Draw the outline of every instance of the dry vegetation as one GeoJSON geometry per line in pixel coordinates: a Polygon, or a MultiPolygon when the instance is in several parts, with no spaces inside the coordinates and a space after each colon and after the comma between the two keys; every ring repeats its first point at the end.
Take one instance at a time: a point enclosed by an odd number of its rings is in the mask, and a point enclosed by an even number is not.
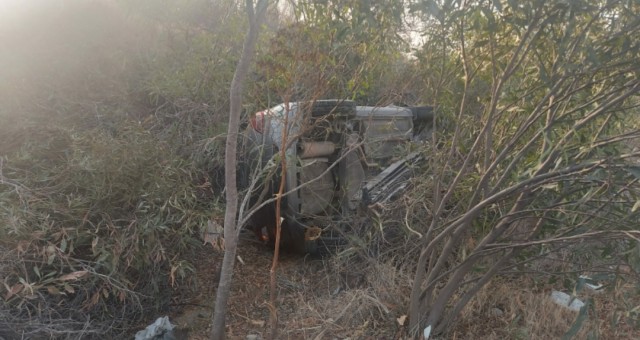
{"type": "MultiPolygon", "coordinates": [[[[397,261],[347,260],[339,256],[323,259],[304,258],[294,254],[285,253],[280,263],[277,300],[280,331],[279,338],[286,339],[363,338],[404,338],[407,331],[406,306],[411,286],[411,272],[402,270],[397,261]]],[[[578,313],[561,308],[549,299],[550,292],[564,286],[557,280],[551,280],[546,276],[538,274],[521,276],[508,275],[493,282],[481,290],[463,313],[458,323],[442,339],[547,339],[562,338],[575,324],[578,313]]],[[[227,334],[230,339],[244,339],[249,333],[266,337],[270,333],[267,324],[269,319],[268,294],[270,258],[264,248],[246,235],[242,237],[239,255],[245,263],[236,265],[235,273],[236,281],[232,289],[227,324],[227,334]]],[[[627,274],[609,282],[601,294],[582,289],[577,296],[590,304],[587,317],[576,338],[597,337],[601,339],[634,339],[638,337],[637,317],[629,313],[629,306],[637,306],[640,302],[635,279],[627,274]]],[[[169,314],[183,334],[188,334],[190,339],[208,339],[213,302],[214,287],[208,284],[219,266],[220,257],[209,250],[203,250],[198,254],[197,279],[199,287],[194,293],[183,292],[178,305],[169,314]]]]}
{"type": "MultiPolygon", "coordinates": [[[[70,6],[51,5],[16,13],[18,19],[0,24],[0,41],[7,47],[0,56],[0,338],[116,338],[128,335],[156,317],[168,313],[192,339],[207,338],[219,256],[197,238],[207,220],[221,216],[223,134],[228,110],[228,87],[240,49],[244,23],[241,9],[232,1],[189,1],[190,7],[151,10],[147,2],[71,2],[70,6]],[[221,20],[212,20],[207,13],[227,13],[221,20]]],[[[405,338],[409,336],[408,306],[423,239],[418,236],[434,213],[425,203],[434,203],[432,171],[425,167],[407,196],[388,205],[372,207],[354,227],[351,243],[329,258],[315,259],[285,254],[279,271],[277,308],[281,338],[405,338]]],[[[595,295],[577,289],[578,297],[590,303],[576,338],[627,339],[640,338],[639,257],[637,241],[583,242],[572,248],[541,245],[525,255],[530,263],[514,261],[497,279],[481,289],[442,337],[454,339],[546,339],[563,337],[576,324],[579,313],[565,311],[547,299],[551,289],[573,292],[581,274],[599,275],[606,291],[595,295]]],[[[259,56],[260,68],[252,73],[248,111],[271,104],[278,95],[294,93],[314,79],[314,95],[349,96],[371,103],[386,103],[404,96],[412,85],[425,97],[438,95],[436,77],[410,63],[397,66],[399,54],[386,50],[370,57],[361,42],[367,37],[345,37],[351,43],[336,47],[320,39],[333,30],[320,24],[309,31],[295,24],[281,30],[272,12],[259,56]],[[276,52],[267,44],[284,38],[293,47],[276,52]],[[338,65],[324,73],[309,65],[338,65]],[[294,48],[304,42],[305,50],[294,48]]],[[[244,238],[238,253],[246,264],[237,264],[227,330],[229,337],[241,339],[248,334],[267,335],[270,250],[244,238]]],[[[474,248],[485,230],[482,223],[460,236],[460,245],[444,268],[453,270],[474,248]]],[[[465,178],[444,211],[452,215],[464,208],[457,204],[471,194],[465,178]]],[[[447,98],[440,128],[454,130],[453,98],[447,98]]],[[[458,150],[446,167],[454,170],[463,163],[458,150]]],[[[490,259],[478,264],[479,271],[492,263],[490,259]]],[[[420,61],[428,64],[433,55],[422,55],[420,61]]],[[[451,89],[462,91],[462,85],[454,80],[451,89]]],[[[481,217],[490,222],[494,210],[481,217]]]]}
{"type": "Polygon", "coordinates": [[[190,145],[176,143],[169,132],[186,125],[182,118],[160,123],[161,115],[150,115],[152,108],[142,105],[147,100],[138,97],[146,66],[141,60],[148,51],[154,31],[136,24],[113,5],[97,2],[63,7],[53,4],[29,9],[22,20],[2,29],[3,39],[13,48],[3,53],[0,116],[0,194],[2,293],[0,336],[7,338],[26,337],[83,338],[127,333],[149,314],[168,308],[172,285],[180,285],[192,270],[188,256],[197,242],[193,237],[214,210],[213,190],[207,172],[193,165],[197,156],[183,157],[179,152],[190,145]]]}

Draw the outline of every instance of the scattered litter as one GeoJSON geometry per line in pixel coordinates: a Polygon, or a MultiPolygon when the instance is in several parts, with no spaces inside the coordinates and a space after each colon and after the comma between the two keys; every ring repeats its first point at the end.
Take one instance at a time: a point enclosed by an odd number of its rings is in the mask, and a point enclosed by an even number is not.
{"type": "Polygon", "coordinates": [[[569,295],[563,292],[553,290],[551,294],[551,298],[555,303],[568,309],[574,311],[579,311],[585,304],[584,302],[576,298],[573,298],[569,295]]]}
{"type": "Polygon", "coordinates": [[[596,281],[590,277],[585,275],[582,275],[578,278],[584,282],[584,287],[585,287],[591,291],[594,292],[598,293],[602,292],[602,288],[604,288],[604,286],[596,281]]]}
{"type": "Polygon", "coordinates": [[[407,318],[407,315],[403,315],[398,318],[397,317],[397,321],[400,326],[404,326],[405,322],[407,318]]]}
{"type": "Polygon", "coordinates": [[[424,329],[423,334],[424,340],[428,340],[429,339],[432,327],[430,325],[428,326],[424,329]]]}
{"type": "Polygon", "coordinates": [[[164,316],[159,318],[152,324],[143,330],[136,333],[135,340],[174,340],[175,338],[173,330],[176,327],[170,323],[168,316],[164,316]]]}

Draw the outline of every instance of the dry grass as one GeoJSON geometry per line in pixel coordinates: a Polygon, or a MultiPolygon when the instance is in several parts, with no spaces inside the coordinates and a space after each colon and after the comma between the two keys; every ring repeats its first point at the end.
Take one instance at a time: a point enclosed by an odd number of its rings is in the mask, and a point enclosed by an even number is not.
{"type": "MultiPolygon", "coordinates": [[[[0,24],[0,41],[11,47],[0,59],[0,149],[0,338],[85,338],[124,335],[137,321],[153,316],[151,312],[168,308],[171,286],[187,282],[191,267],[186,256],[194,247],[194,235],[213,210],[211,180],[174,150],[180,146],[163,139],[139,120],[148,114],[130,99],[144,65],[139,61],[153,30],[128,17],[110,1],[69,1],[65,7],[52,4],[34,7],[24,14],[24,19],[0,24]]],[[[162,127],[177,134],[190,126],[172,125],[175,120],[162,127]]]]}
{"type": "MultiPolygon", "coordinates": [[[[451,332],[450,339],[558,339],[566,334],[576,321],[579,314],[556,305],[549,297],[552,286],[536,288],[537,284],[529,277],[515,280],[498,279],[483,288],[464,311],[457,326],[451,332]]],[[[620,284],[598,294],[585,292],[577,296],[584,301],[591,301],[588,316],[575,338],[581,340],[593,335],[600,339],[637,339],[640,335],[640,330],[633,327],[631,319],[625,319],[626,312],[621,304],[622,300],[627,304],[640,303],[640,299],[636,294],[636,288],[631,284],[620,284]],[[626,294],[636,295],[633,300],[622,298],[626,294]]]]}
{"type": "MultiPolygon", "coordinates": [[[[406,313],[412,276],[410,271],[403,268],[403,261],[370,261],[356,257],[342,258],[310,259],[291,254],[284,254],[279,265],[277,309],[279,320],[278,339],[408,339],[407,328],[408,320],[401,320],[406,313]]],[[[574,324],[579,313],[565,310],[551,301],[549,296],[552,289],[570,291],[562,288],[561,281],[552,282],[546,277],[531,274],[515,278],[498,278],[482,289],[463,312],[460,319],[448,332],[436,339],[560,339],[574,324]]],[[[269,335],[268,278],[271,251],[245,239],[239,251],[244,264],[238,263],[234,274],[235,280],[230,302],[227,335],[228,339],[244,339],[249,334],[257,334],[265,338],[269,335]]],[[[630,311],[640,303],[636,282],[628,276],[623,276],[611,283],[604,292],[594,295],[582,290],[578,297],[584,301],[590,299],[592,305],[582,328],[575,339],[586,339],[589,334],[596,334],[598,339],[635,339],[640,337],[640,331],[633,326],[639,321],[630,311]]],[[[213,270],[216,266],[215,257],[208,255],[199,263],[197,273],[202,286],[193,302],[206,304],[171,316],[181,327],[190,331],[190,339],[207,339],[210,317],[215,289],[210,284],[213,270]]]]}

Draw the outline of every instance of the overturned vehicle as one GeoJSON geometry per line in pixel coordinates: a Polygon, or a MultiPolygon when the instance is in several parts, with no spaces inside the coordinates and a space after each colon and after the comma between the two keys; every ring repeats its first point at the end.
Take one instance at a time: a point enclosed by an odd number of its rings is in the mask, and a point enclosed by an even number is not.
{"type": "Polygon", "coordinates": [[[387,201],[402,193],[412,175],[412,169],[422,158],[421,154],[407,152],[412,143],[427,140],[431,134],[434,110],[429,106],[413,107],[389,106],[384,107],[356,106],[352,100],[318,100],[311,102],[296,102],[284,103],[255,114],[241,136],[241,158],[238,175],[240,187],[249,191],[246,209],[255,210],[247,224],[263,242],[274,244],[276,229],[276,207],[275,198],[282,188],[281,212],[281,246],[303,253],[318,253],[345,242],[345,233],[349,232],[350,219],[359,208],[387,201]]]}

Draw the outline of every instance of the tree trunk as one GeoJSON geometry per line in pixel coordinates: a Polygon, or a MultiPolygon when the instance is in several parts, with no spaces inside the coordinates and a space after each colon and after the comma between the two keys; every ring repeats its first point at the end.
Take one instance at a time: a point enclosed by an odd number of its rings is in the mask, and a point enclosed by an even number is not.
{"type": "Polygon", "coordinates": [[[225,169],[226,203],[224,227],[225,250],[216,297],[215,306],[212,324],[211,338],[216,340],[225,338],[225,320],[227,303],[229,298],[237,247],[240,226],[237,225],[238,195],[236,180],[237,154],[237,140],[241,111],[243,89],[245,80],[250,68],[251,60],[255,53],[255,48],[261,22],[267,7],[267,0],[258,0],[254,14],[253,0],[246,0],[246,8],[249,21],[249,29],[244,41],[243,50],[232,80],[230,92],[230,111],[227,138],[225,146],[225,169]]]}

